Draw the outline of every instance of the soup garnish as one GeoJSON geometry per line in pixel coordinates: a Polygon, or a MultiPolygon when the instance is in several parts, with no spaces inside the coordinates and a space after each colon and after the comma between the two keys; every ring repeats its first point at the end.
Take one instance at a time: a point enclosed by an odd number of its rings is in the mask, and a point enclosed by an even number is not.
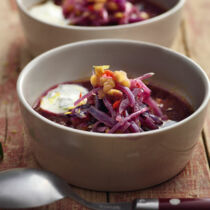
{"type": "Polygon", "coordinates": [[[48,0],[41,4],[35,5],[30,9],[30,13],[34,16],[45,21],[60,24],[65,24],[83,26],[100,26],[119,25],[132,23],[142,21],[156,16],[161,14],[166,11],[161,7],[147,0],[81,0],[48,0]]]}
{"type": "Polygon", "coordinates": [[[148,73],[134,79],[129,79],[125,71],[111,71],[108,65],[102,66],[94,66],[94,71],[89,81],[63,83],[55,86],[46,91],[40,98],[34,108],[37,111],[42,115],[47,118],[58,123],[74,128],[88,131],[106,133],[136,133],[160,128],[172,124],[185,118],[192,113],[192,109],[190,105],[175,95],[163,89],[154,86],[150,84],[146,85],[143,80],[147,79],[154,75],[153,73],[148,73]]]}

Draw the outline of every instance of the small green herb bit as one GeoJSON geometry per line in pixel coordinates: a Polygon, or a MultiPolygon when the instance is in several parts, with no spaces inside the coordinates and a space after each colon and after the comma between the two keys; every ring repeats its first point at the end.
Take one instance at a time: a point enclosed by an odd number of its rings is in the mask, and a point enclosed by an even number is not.
{"type": "Polygon", "coordinates": [[[1,142],[0,143],[0,160],[3,160],[3,148],[1,142]]]}

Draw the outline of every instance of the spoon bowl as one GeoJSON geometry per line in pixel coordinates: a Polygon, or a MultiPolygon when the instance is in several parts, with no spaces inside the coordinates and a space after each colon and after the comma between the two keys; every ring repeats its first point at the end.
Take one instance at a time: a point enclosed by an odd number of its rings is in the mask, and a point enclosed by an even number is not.
{"type": "Polygon", "coordinates": [[[71,190],[67,183],[53,174],[49,173],[50,172],[43,171],[36,169],[15,169],[1,172],[0,181],[0,208],[13,208],[11,207],[19,208],[27,208],[36,207],[48,204],[59,200],[65,197],[68,190],[71,190]]]}
{"type": "Polygon", "coordinates": [[[0,172],[0,208],[13,209],[18,209],[31,208],[43,206],[57,201],[67,197],[72,199],[76,201],[82,205],[90,209],[97,210],[108,210],[112,209],[125,210],[131,210],[133,204],[129,202],[117,203],[94,203],[86,201],[74,192],[68,183],[61,178],[50,172],[38,169],[20,168],[0,172]]]}

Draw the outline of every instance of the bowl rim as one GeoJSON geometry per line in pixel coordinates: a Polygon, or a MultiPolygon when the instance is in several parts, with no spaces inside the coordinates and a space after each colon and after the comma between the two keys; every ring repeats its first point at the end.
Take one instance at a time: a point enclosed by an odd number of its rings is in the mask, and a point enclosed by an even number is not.
{"type": "Polygon", "coordinates": [[[57,24],[49,23],[45,21],[38,19],[31,15],[22,3],[22,0],[16,0],[16,2],[19,8],[25,15],[29,17],[35,21],[51,26],[63,29],[87,31],[98,31],[113,30],[124,29],[128,29],[131,27],[136,27],[145,25],[157,22],[161,20],[170,16],[180,10],[184,5],[186,0],[177,0],[177,2],[172,8],[161,14],[150,19],[134,23],[131,23],[123,25],[105,26],[77,26],[65,25],[61,25],[57,24]]]}
{"type": "Polygon", "coordinates": [[[46,52],[40,55],[28,63],[21,72],[18,78],[17,83],[17,94],[20,102],[27,110],[29,112],[35,117],[49,125],[62,130],[75,133],[76,134],[99,137],[123,138],[134,137],[142,136],[153,135],[160,133],[176,128],[183,126],[184,124],[197,117],[208,105],[210,97],[210,83],[207,75],[203,69],[194,61],[186,56],[173,50],[159,45],[141,41],[124,40],[110,39],[97,39],[95,40],[89,40],[72,43],[57,47],[46,52]],[[25,77],[29,73],[31,68],[37,65],[39,61],[56,54],[63,50],[77,46],[83,46],[90,44],[96,44],[98,43],[107,43],[132,44],[149,47],[163,51],[165,51],[170,54],[179,58],[181,58],[194,65],[199,72],[202,80],[203,80],[205,88],[205,93],[204,98],[200,105],[191,115],[184,119],[172,125],[159,129],[149,131],[140,133],[118,134],[101,133],[85,131],[73,128],[68,127],[54,122],[44,117],[34,110],[31,105],[27,102],[23,93],[22,85],[25,77]]]}

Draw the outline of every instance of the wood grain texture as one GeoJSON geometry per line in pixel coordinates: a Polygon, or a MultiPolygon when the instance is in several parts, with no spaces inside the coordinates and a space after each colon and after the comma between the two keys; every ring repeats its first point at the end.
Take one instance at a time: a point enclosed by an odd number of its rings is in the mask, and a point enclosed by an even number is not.
{"type": "Polygon", "coordinates": [[[181,23],[181,24],[178,31],[175,39],[171,47],[174,50],[185,55],[186,55],[186,53],[184,41],[183,34],[184,20],[181,23]]]}
{"type": "MultiPolygon", "coordinates": [[[[192,1],[188,0],[186,3],[185,12],[185,32],[188,55],[200,65],[204,70],[207,74],[210,79],[210,57],[209,59],[210,53],[210,17],[209,13],[210,9],[210,1],[208,0],[196,1],[192,1]]],[[[208,154],[209,162],[210,160],[210,110],[209,110],[204,128],[204,133],[206,148],[208,154]]]]}
{"type": "MultiPolygon", "coordinates": [[[[5,155],[4,159],[0,164],[0,171],[11,168],[20,167],[39,167],[32,154],[30,145],[25,136],[16,93],[16,81],[20,71],[31,59],[30,55],[26,48],[23,34],[17,14],[17,9],[15,4],[15,0],[2,0],[0,3],[0,87],[0,142],[2,142],[5,155]]],[[[120,201],[131,200],[138,197],[210,197],[210,183],[209,170],[205,154],[205,151],[202,139],[200,139],[191,160],[183,171],[174,178],[158,186],[136,192],[122,193],[113,193],[109,194],[110,201],[120,201]]],[[[196,11],[196,4],[206,15],[207,11],[204,7],[209,5],[209,0],[201,1],[188,1],[187,3],[185,19],[179,31],[172,47],[179,52],[190,56],[203,66],[210,76],[209,63],[206,53],[210,51],[210,46],[207,44],[208,38],[206,34],[206,30],[208,34],[210,29],[206,25],[207,23],[201,17],[190,19],[192,14],[203,15],[203,13],[196,11]],[[203,38],[203,42],[197,38],[198,33],[203,38]],[[208,29],[204,30],[205,25],[208,29]],[[202,26],[202,32],[199,31],[202,26]],[[199,52],[203,49],[202,53],[199,52]]],[[[65,199],[56,203],[37,209],[44,210],[62,210],[69,209],[86,210],[86,208],[69,199],[65,199]]],[[[106,193],[102,193],[75,188],[73,189],[84,198],[90,201],[101,202],[106,202],[106,193]]],[[[209,129],[210,123],[210,117],[209,116],[205,128],[205,134],[207,140],[210,135],[209,129]]]]}

